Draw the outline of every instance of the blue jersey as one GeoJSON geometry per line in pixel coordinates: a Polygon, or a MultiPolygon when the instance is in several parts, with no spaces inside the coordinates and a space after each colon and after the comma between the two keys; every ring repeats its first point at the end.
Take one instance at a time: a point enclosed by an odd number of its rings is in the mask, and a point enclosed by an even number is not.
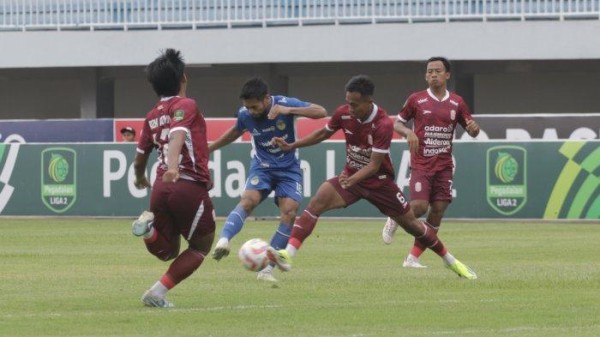
{"type": "MultiPolygon", "coordinates": [[[[296,140],[296,130],[294,120],[295,115],[278,115],[275,119],[271,120],[265,115],[255,119],[244,106],[238,112],[236,128],[242,132],[247,131],[251,133],[253,151],[252,164],[265,168],[287,168],[291,166],[299,166],[299,162],[297,156],[297,151],[284,152],[278,147],[273,145],[271,141],[273,137],[282,137],[286,142],[291,143],[296,140]]],[[[311,104],[297,99],[283,96],[272,96],[272,105],[279,105],[289,107],[306,107],[311,104]]]]}

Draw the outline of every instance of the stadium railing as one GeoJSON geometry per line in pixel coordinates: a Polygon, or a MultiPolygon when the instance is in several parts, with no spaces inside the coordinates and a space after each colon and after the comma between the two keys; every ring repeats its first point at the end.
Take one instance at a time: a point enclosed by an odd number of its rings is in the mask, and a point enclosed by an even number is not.
{"type": "Polygon", "coordinates": [[[92,30],[113,29],[118,30],[141,29],[183,29],[226,28],[250,26],[333,24],[441,21],[538,20],[600,19],[599,0],[111,0],[0,0],[0,30],[92,30]]]}

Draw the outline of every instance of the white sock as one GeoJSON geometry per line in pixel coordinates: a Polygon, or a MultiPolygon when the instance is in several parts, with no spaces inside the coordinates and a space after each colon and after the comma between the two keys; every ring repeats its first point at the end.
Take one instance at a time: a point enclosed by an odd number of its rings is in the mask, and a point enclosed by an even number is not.
{"type": "Polygon", "coordinates": [[[265,268],[260,271],[261,272],[267,273],[271,273],[274,268],[274,267],[270,262],[265,268]]]}
{"type": "Polygon", "coordinates": [[[454,263],[456,260],[455,258],[452,254],[448,253],[446,255],[442,257],[446,264],[450,265],[454,263]]]}
{"type": "Polygon", "coordinates": [[[157,281],[150,289],[150,291],[154,294],[158,296],[164,297],[166,294],[168,290],[160,281],[157,281]]]}
{"type": "Polygon", "coordinates": [[[229,241],[227,238],[223,237],[218,240],[217,245],[227,246],[229,241]]]}
{"type": "Polygon", "coordinates": [[[294,257],[295,256],[297,252],[297,248],[291,245],[292,244],[287,244],[286,249],[286,250],[290,256],[290,257],[294,257]]]}
{"type": "Polygon", "coordinates": [[[144,239],[150,239],[154,234],[155,230],[152,225],[149,231],[145,234],[143,236],[144,239]]]}

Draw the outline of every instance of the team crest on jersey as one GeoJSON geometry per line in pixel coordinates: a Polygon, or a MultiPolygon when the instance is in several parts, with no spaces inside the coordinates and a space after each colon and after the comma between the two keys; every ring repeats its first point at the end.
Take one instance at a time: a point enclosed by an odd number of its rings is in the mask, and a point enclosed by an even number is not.
{"type": "Polygon", "coordinates": [[[285,122],[282,120],[278,120],[276,123],[276,125],[277,129],[281,130],[281,131],[285,129],[286,127],[285,122]]]}
{"type": "Polygon", "coordinates": [[[184,110],[176,110],[174,113],[174,120],[176,121],[180,121],[184,119],[185,114],[184,110]]]}
{"type": "Polygon", "coordinates": [[[455,120],[456,116],[456,112],[455,110],[451,110],[450,113],[451,120],[455,120]]]}
{"type": "Polygon", "coordinates": [[[250,183],[253,185],[257,185],[259,182],[259,177],[257,176],[255,176],[250,179],[250,183]]]}

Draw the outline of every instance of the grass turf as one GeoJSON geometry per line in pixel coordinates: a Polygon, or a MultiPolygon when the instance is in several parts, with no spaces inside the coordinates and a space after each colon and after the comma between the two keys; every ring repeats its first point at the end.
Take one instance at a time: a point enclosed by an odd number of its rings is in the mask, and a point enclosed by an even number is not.
{"type": "Polygon", "coordinates": [[[232,254],[218,263],[210,258],[190,277],[170,292],[168,297],[177,307],[167,310],[143,307],[139,299],[142,293],[158,279],[168,266],[147,253],[141,240],[130,235],[130,221],[125,219],[19,219],[1,218],[0,224],[0,336],[459,336],[600,336],[600,263],[599,226],[595,224],[551,223],[447,223],[442,227],[441,238],[455,256],[478,272],[479,279],[473,282],[457,278],[433,252],[426,252],[421,261],[430,267],[424,270],[404,269],[400,265],[412,241],[408,235],[398,232],[395,242],[388,247],[381,242],[380,233],[384,220],[368,221],[322,219],[297,256],[291,272],[274,274],[280,280],[276,286],[256,281],[255,274],[244,270],[234,255],[244,240],[254,237],[269,239],[276,226],[275,221],[249,221],[232,244],[232,254]]]}

